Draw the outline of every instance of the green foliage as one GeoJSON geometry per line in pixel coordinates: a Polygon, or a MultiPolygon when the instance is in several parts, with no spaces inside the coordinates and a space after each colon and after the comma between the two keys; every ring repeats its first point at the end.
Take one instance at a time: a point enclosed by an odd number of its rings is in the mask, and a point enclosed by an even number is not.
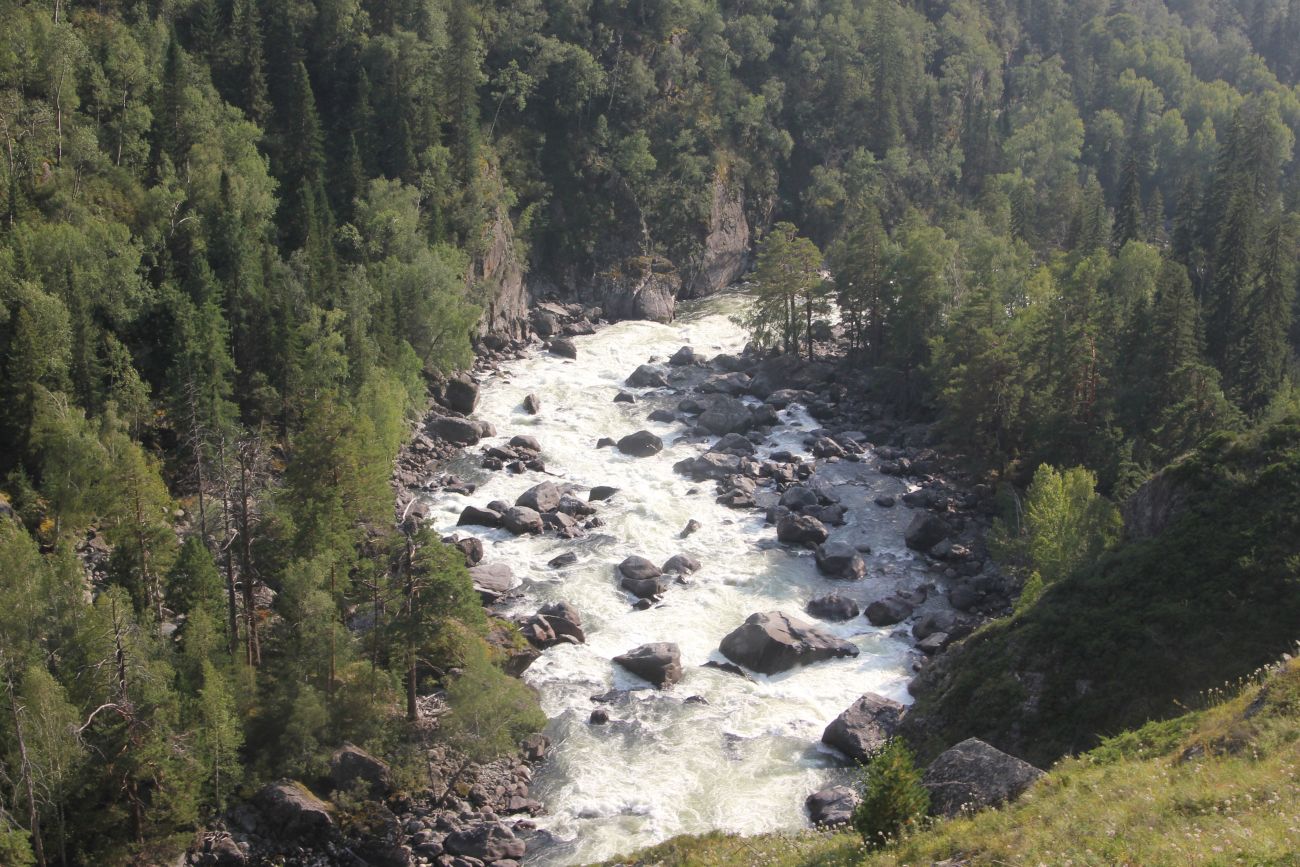
{"type": "Polygon", "coordinates": [[[893,738],[869,757],[862,770],[863,798],[853,812],[852,825],[868,846],[880,847],[913,833],[923,826],[930,804],[930,794],[921,781],[921,771],[915,766],[913,754],[901,739],[893,738]]]}
{"type": "Polygon", "coordinates": [[[808,356],[812,358],[812,326],[825,312],[825,288],[821,273],[821,254],[811,240],[800,236],[795,226],[789,223],[778,223],[759,246],[754,276],[756,299],[745,321],[756,341],[763,346],[779,345],[784,352],[798,354],[801,342],[806,342],[808,356]]]}
{"type": "Polygon", "coordinates": [[[447,699],[453,710],[444,720],[442,730],[448,743],[471,761],[483,763],[511,752],[523,737],[540,729],[546,721],[538,705],[537,697],[531,687],[506,675],[492,663],[486,644],[479,639],[465,643],[461,664],[462,672],[447,685],[447,699]]]}

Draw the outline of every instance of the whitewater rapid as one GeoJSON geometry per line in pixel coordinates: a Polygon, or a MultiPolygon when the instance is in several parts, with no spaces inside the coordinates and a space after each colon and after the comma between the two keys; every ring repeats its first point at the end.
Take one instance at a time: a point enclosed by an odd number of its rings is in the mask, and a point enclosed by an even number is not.
{"type": "MultiPolygon", "coordinates": [[[[548,811],[535,822],[555,840],[529,856],[528,864],[562,867],[605,859],[682,834],[718,829],[746,834],[806,827],[805,797],[848,776],[819,741],[824,726],[865,691],[906,702],[912,660],[909,640],[892,629],[875,629],[862,616],[845,624],[817,624],[861,648],[858,658],[830,661],[751,681],[700,665],[724,658],[716,651],[721,638],[756,611],[782,610],[811,622],[802,609],[809,599],[837,590],[865,604],[926,577],[901,541],[910,510],[875,508],[876,495],[903,493],[904,484],[859,464],[825,480],[850,510],[849,523],[831,538],[872,545],[868,580],[851,584],[820,577],[809,552],[780,547],[760,511],[732,510],[716,504],[712,482],[696,483],[672,471],[674,462],[703,452],[705,445],[673,442],[687,433],[682,425],[647,421],[653,408],[675,406],[680,397],[661,391],[627,388],[622,382],[636,366],[689,345],[705,357],[742,351],[747,335],[733,319],[747,301],[733,294],[686,307],[674,323],[623,322],[579,338],[577,362],[540,352],[506,365],[484,382],[476,416],[495,424],[501,444],[517,433],[538,438],[549,474],[483,471],[474,448],[447,469],[480,487],[471,497],[436,493],[430,520],[443,534],[470,533],[485,541],[485,563],[505,562],[523,582],[510,614],[532,614],[543,602],[571,602],[581,614],[588,643],[547,649],[523,677],[539,691],[554,746],[531,790],[548,811]],[[512,502],[526,489],[547,479],[587,486],[612,485],[620,492],[597,511],[606,525],[580,540],[511,536],[504,530],[455,526],[461,509],[499,499],[512,502]],[[685,585],[672,585],[659,607],[636,612],[615,578],[615,564],[636,553],[660,564],[676,553],[690,554],[704,565],[685,585]],[[684,680],[660,694],[612,663],[612,657],[645,643],[663,641],[680,644],[684,680]],[[664,438],[664,452],[641,460],[594,446],[600,436],[622,437],[643,428],[664,438]],[[612,724],[589,725],[593,697],[613,689],[638,690],[609,706],[612,724]],[[579,556],[576,565],[552,570],[547,561],[570,550],[579,556]],[[521,401],[531,392],[541,400],[540,415],[527,415],[521,401]],[[703,527],[685,541],[678,534],[691,518],[703,527]],[[620,389],[637,394],[636,404],[612,402],[620,389]]],[[[818,425],[796,404],[759,452],[786,449],[806,456],[805,436],[818,425]]]]}

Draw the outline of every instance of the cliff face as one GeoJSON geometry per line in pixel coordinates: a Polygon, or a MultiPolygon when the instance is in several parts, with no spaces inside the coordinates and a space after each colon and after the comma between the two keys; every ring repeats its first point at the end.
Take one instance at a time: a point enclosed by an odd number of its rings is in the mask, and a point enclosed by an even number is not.
{"type": "Polygon", "coordinates": [[[504,209],[498,209],[496,218],[490,229],[487,249],[480,261],[476,263],[472,280],[482,300],[483,313],[479,323],[479,337],[489,334],[516,339],[526,338],[529,328],[529,293],[525,283],[523,266],[517,254],[513,226],[504,209]]]}
{"type": "Polygon", "coordinates": [[[1158,535],[1186,510],[1188,503],[1189,491],[1185,480],[1179,479],[1176,466],[1160,472],[1134,492],[1121,507],[1126,538],[1130,540],[1140,540],[1152,538],[1158,535]]]}
{"type": "Polygon", "coordinates": [[[742,187],[730,179],[725,171],[719,171],[715,177],[709,227],[701,254],[688,270],[689,275],[684,283],[681,294],[682,298],[699,298],[719,291],[730,285],[745,272],[749,263],[751,234],[744,208],[744,197],[742,187]]]}
{"type": "Polygon", "coordinates": [[[672,263],[661,257],[632,257],[597,278],[597,297],[603,306],[606,317],[612,321],[637,319],[668,323],[674,318],[676,298],[681,289],[681,281],[672,263]]]}

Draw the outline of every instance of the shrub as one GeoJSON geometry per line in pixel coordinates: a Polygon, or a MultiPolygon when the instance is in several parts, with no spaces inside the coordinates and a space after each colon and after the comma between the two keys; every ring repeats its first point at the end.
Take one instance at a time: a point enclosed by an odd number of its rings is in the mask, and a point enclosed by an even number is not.
{"type": "Polygon", "coordinates": [[[918,828],[924,821],[930,805],[930,794],[924,787],[912,753],[900,738],[890,740],[870,757],[862,770],[863,799],[853,813],[852,824],[868,846],[881,846],[918,828]]]}

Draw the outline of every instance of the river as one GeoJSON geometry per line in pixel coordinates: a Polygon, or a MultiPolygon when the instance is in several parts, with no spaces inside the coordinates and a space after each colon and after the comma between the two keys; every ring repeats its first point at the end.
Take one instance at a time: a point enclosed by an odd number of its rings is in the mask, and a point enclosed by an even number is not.
{"type": "MultiPolygon", "coordinates": [[[[689,345],[705,356],[741,352],[747,336],[733,318],[747,303],[743,295],[726,295],[683,307],[675,323],[622,322],[577,339],[577,362],[541,353],[506,364],[483,384],[477,416],[494,424],[503,442],[516,433],[538,437],[548,471],[580,486],[611,485],[621,490],[597,512],[606,526],[575,542],[549,536],[516,538],[501,530],[455,527],[461,508],[500,499],[512,502],[527,488],[554,476],[481,471],[475,449],[447,469],[480,486],[472,497],[436,494],[431,520],[444,534],[472,532],[485,542],[487,562],[507,562],[523,582],[510,614],[531,614],[543,603],[564,599],[580,611],[588,643],[550,648],[523,675],[539,691],[554,746],[532,789],[548,811],[536,820],[556,841],[529,857],[528,864],[561,867],[604,859],[683,834],[719,829],[749,834],[806,827],[803,800],[810,793],[849,777],[818,740],[825,725],[865,691],[906,702],[912,643],[892,629],[874,629],[863,617],[822,627],[861,648],[858,658],[830,661],[751,681],[700,665],[717,658],[719,640],[753,612],[781,610],[811,621],[802,611],[808,599],[837,590],[865,604],[928,577],[901,542],[910,509],[880,509],[871,502],[878,494],[902,494],[904,483],[874,471],[874,462],[832,465],[818,476],[850,510],[848,524],[831,537],[872,547],[868,580],[851,584],[826,579],[817,573],[811,553],[778,546],[760,511],[734,511],[714,503],[713,483],[696,483],[672,471],[673,463],[704,451],[704,445],[672,442],[684,433],[682,425],[648,422],[651,409],[674,406],[680,397],[637,389],[637,404],[612,402],[635,366],[689,345]],[[704,567],[650,611],[635,611],[615,578],[615,564],[635,553],[660,563],[679,551],[696,557],[704,567]],[[646,642],[679,643],[686,677],[661,694],[611,663],[611,658],[646,642]],[[655,431],[667,445],[661,454],[639,460],[594,445],[599,436],[619,437],[639,429],[655,431]],[[613,689],[637,690],[609,706],[612,724],[590,726],[591,697],[613,689]],[[578,554],[576,565],[552,570],[547,561],[568,550],[578,554]],[[530,417],[520,405],[530,391],[541,399],[541,414],[530,417]],[[703,527],[685,541],[678,535],[690,518],[703,527]]],[[[805,435],[818,424],[795,404],[759,454],[781,447],[806,456],[805,435]]]]}

